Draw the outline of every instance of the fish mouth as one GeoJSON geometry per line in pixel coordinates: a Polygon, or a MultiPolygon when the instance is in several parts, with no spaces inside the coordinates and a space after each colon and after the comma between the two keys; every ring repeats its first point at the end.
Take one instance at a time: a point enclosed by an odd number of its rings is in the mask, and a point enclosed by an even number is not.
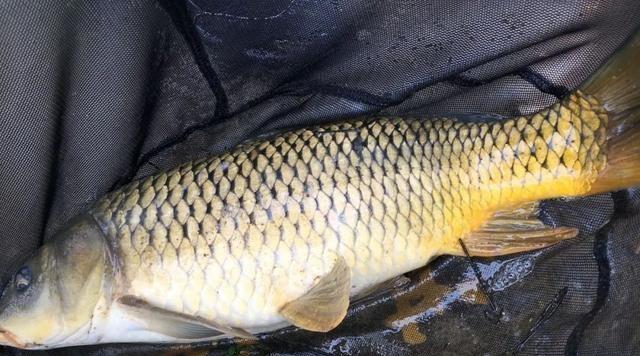
{"type": "Polygon", "coordinates": [[[0,345],[5,345],[13,347],[22,349],[26,349],[29,345],[19,342],[17,338],[14,334],[9,331],[1,329],[0,330],[0,345]]]}

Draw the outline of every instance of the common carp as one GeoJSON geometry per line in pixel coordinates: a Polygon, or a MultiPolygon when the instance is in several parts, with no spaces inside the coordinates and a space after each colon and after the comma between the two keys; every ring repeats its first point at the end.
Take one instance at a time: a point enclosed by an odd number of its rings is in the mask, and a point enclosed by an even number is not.
{"type": "Polygon", "coordinates": [[[381,283],[422,266],[441,254],[462,255],[461,239],[472,256],[496,256],[542,248],[577,235],[576,228],[546,226],[536,218],[536,202],[543,199],[582,196],[640,185],[640,41],[637,37],[586,83],[557,103],[533,115],[488,122],[472,122],[454,118],[366,118],[295,130],[240,145],[224,154],[194,161],[131,183],[102,197],[88,212],[74,219],[16,271],[0,297],[0,344],[32,349],[115,342],[188,342],[233,337],[247,338],[290,325],[322,333],[335,328],[345,317],[349,303],[381,283]]]}

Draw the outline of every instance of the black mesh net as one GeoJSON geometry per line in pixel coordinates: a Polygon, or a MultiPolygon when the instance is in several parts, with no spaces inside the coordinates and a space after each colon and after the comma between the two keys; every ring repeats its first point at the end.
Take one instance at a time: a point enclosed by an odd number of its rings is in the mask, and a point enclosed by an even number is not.
{"type": "MultiPolygon", "coordinates": [[[[640,2],[633,0],[610,2],[593,0],[555,1],[338,1],[276,0],[264,3],[251,1],[48,1],[28,2],[0,1],[0,281],[6,281],[13,266],[45,241],[70,218],[87,208],[96,198],[130,180],[193,158],[221,152],[248,138],[281,129],[365,115],[434,115],[457,113],[510,115],[531,113],[549,105],[588,78],[640,25],[640,2]]],[[[545,201],[542,214],[547,223],[580,228],[580,237],[538,252],[488,259],[440,258],[425,268],[408,274],[411,282],[353,305],[345,322],[327,335],[287,329],[274,333],[258,343],[184,346],[107,345],[34,352],[0,349],[3,354],[29,355],[236,354],[319,354],[560,355],[640,355],[640,302],[638,259],[640,255],[640,192],[632,190],[582,199],[545,201]],[[487,292],[482,293],[474,265],[487,292]]]]}

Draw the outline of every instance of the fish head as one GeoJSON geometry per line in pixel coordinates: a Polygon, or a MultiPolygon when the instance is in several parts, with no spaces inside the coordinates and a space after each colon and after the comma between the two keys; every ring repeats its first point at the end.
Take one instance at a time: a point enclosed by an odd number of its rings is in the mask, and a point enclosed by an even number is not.
{"type": "Polygon", "coordinates": [[[93,220],[82,218],[76,220],[54,237],[52,241],[40,248],[38,252],[19,267],[5,287],[0,298],[0,344],[25,349],[40,349],[81,344],[86,339],[92,336],[91,324],[99,299],[104,295],[106,276],[109,269],[107,263],[106,241],[93,220]]]}

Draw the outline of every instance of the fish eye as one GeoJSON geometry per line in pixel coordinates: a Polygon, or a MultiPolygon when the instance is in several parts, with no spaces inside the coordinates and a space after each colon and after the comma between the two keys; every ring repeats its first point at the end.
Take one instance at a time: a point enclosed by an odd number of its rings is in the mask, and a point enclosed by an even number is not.
{"type": "Polygon", "coordinates": [[[14,279],[15,287],[18,292],[22,292],[26,290],[30,286],[32,279],[32,274],[30,268],[27,266],[23,266],[25,267],[20,268],[16,274],[14,279]]]}

